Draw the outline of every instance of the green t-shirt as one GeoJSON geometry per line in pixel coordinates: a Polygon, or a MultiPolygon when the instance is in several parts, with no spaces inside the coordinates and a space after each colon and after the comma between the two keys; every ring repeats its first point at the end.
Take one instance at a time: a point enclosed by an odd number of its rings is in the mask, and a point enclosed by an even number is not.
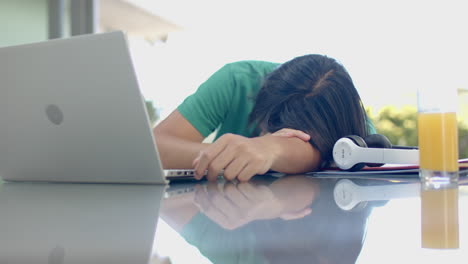
{"type": "Polygon", "coordinates": [[[218,130],[216,138],[226,133],[231,133],[249,137],[259,136],[254,133],[254,128],[248,126],[248,117],[253,108],[255,101],[255,96],[260,88],[264,77],[281,64],[259,61],[241,61],[228,64],[221,68],[199,87],[197,91],[186,99],[177,109],[205,138],[218,128],[218,130]]]}
{"type": "MultiPolygon", "coordinates": [[[[178,106],[178,110],[205,138],[218,128],[216,138],[226,133],[231,133],[249,137],[257,137],[259,132],[255,133],[255,127],[248,127],[248,118],[254,106],[255,101],[255,97],[261,86],[264,77],[277,68],[281,64],[261,61],[241,61],[226,65],[213,74],[209,79],[202,84],[195,93],[186,98],[182,104],[178,106]]],[[[369,132],[372,134],[376,132],[369,120],[369,132]]]]}

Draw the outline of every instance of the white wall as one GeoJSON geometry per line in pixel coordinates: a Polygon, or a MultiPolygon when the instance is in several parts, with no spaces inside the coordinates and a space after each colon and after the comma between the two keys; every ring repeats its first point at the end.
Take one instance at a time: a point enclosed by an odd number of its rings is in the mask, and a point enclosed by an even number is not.
{"type": "Polygon", "coordinates": [[[40,41],[47,39],[48,33],[48,23],[47,0],[0,0],[0,47],[5,46],[16,45],[40,41]]]}

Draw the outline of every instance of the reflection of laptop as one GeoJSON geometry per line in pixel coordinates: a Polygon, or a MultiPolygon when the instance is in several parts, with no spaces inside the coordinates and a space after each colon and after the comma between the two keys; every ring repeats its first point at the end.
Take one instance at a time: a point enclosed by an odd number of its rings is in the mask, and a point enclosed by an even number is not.
{"type": "MultiPolygon", "coordinates": [[[[81,36],[11,47],[0,48],[0,125],[0,177],[12,181],[110,182],[121,183],[148,183],[165,184],[166,180],[156,147],[143,100],[132,65],[125,37],[122,32],[107,33],[81,36]]],[[[193,171],[184,170],[180,171],[169,171],[171,178],[189,178],[193,176],[193,171]]]]}
{"type": "Polygon", "coordinates": [[[0,229],[0,263],[19,264],[33,263],[38,264],[68,263],[75,264],[94,263],[105,264],[109,263],[116,264],[122,263],[147,264],[153,251],[161,198],[164,192],[165,186],[153,185],[91,184],[59,184],[37,183],[5,183],[0,185],[0,210],[2,214],[0,229]]]}

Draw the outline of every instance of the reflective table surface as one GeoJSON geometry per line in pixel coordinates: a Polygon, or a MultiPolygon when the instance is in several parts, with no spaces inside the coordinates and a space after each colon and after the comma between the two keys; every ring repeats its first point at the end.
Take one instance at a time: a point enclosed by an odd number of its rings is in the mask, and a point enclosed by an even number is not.
{"type": "Polygon", "coordinates": [[[174,183],[168,186],[146,185],[25,183],[0,183],[0,264],[124,263],[324,263],[468,263],[467,238],[468,181],[465,176],[460,178],[458,188],[426,193],[416,177],[368,179],[354,178],[317,178],[306,175],[292,175],[279,178],[270,176],[258,176],[246,183],[220,181],[211,183],[203,181],[174,183]]]}

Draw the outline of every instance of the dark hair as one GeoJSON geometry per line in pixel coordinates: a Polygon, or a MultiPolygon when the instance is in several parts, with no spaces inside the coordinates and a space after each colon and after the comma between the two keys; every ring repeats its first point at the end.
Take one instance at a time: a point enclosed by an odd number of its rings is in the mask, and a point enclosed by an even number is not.
{"type": "Polygon", "coordinates": [[[366,136],[368,133],[366,125],[367,116],[359,95],[350,76],[344,67],[334,59],[321,55],[312,54],[295,58],[285,63],[265,77],[261,87],[255,99],[255,105],[249,117],[249,125],[257,125],[259,129],[269,132],[274,132],[283,128],[297,129],[308,133],[311,137],[310,142],[320,153],[325,165],[332,160],[332,149],[334,144],[339,138],[350,135],[366,136]]]}

